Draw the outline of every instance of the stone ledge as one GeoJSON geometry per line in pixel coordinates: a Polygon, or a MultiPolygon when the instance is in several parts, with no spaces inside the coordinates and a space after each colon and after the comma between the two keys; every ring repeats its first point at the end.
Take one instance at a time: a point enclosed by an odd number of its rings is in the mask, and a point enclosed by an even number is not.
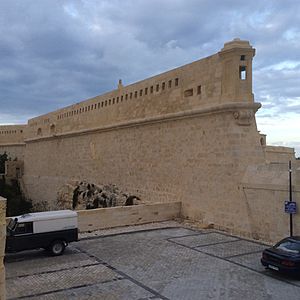
{"type": "Polygon", "coordinates": [[[110,228],[124,226],[141,224],[171,220],[180,217],[181,207],[181,202],[171,202],[169,203],[159,203],[128,206],[124,206],[108,208],[102,208],[90,210],[82,210],[78,211],[79,232],[83,232],[92,231],[100,229],[110,228]]]}
{"type": "Polygon", "coordinates": [[[252,110],[255,112],[261,107],[261,103],[243,103],[245,102],[235,103],[229,103],[221,104],[199,109],[195,109],[181,112],[165,114],[165,115],[158,116],[140,119],[118,123],[111,125],[103,126],[92,128],[74,131],[62,133],[57,133],[53,135],[48,135],[48,136],[26,139],[24,143],[30,143],[43,140],[49,140],[54,139],[60,137],[70,137],[92,133],[109,131],[118,129],[134,127],[176,120],[199,116],[200,115],[207,115],[226,112],[233,112],[237,110],[244,109],[252,110]]]}
{"type": "Polygon", "coordinates": [[[15,146],[26,146],[26,144],[24,143],[0,143],[0,147],[15,146]]]}

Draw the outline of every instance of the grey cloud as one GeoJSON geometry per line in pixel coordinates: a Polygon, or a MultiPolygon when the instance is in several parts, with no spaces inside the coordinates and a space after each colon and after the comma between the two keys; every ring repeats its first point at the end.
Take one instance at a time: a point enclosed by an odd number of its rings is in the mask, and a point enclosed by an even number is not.
{"type": "Polygon", "coordinates": [[[300,61],[299,20],[290,16],[300,15],[299,6],[295,1],[257,1],[255,4],[237,0],[199,1],[195,0],[183,1],[178,0],[128,1],[107,0],[71,1],[57,0],[32,1],[14,0],[16,1],[0,1],[0,73],[1,111],[0,122],[6,119],[3,115],[14,115],[13,119],[25,120],[29,114],[38,115],[101,93],[115,88],[118,79],[122,78],[125,84],[141,79],[209,55],[221,49],[224,42],[236,37],[250,40],[258,52],[254,61],[254,87],[257,100],[262,102],[265,108],[272,110],[271,115],[275,116],[282,112],[298,111],[298,107],[288,106],[288,100],[299,96],[299,68],[292,70],[276,70],[267,68],[285,60],[300,61]]]}

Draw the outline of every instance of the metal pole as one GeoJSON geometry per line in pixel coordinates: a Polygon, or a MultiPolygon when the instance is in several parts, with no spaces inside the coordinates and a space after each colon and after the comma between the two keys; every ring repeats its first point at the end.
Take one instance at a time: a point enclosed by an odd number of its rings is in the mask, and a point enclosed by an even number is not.
{"type": "MultiPolygon", "coordinates": [[[[289,201],[292,202],[292,172],[291,161],[289,161],[289,201]]],[[[293,234],[293,216],[290,212],[290,235],[292,238],[293,234]]]]}

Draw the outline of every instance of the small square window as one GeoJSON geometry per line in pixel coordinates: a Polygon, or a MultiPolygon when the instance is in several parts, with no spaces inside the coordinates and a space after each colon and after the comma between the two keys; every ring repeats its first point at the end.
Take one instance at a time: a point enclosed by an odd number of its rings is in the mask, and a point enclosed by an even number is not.
{"type": "Polygon", "coordinates": [[[240,59],[241,61],[245,61],[245,55],[241,55],[240,59]]]}

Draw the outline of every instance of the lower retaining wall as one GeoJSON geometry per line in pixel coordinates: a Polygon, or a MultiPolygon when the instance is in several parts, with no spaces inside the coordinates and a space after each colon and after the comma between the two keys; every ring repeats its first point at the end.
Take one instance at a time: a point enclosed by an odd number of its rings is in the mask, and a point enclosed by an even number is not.
{"type": "Polygon", "coordinates": [[[90,210],[83,210],[77,211],[78,215],[79,228],[80,232],[92,231],[100,229],[122,226],[142,224],[153,222],[157,222],[169,220],[180,217],[181,206],[181,202],[172,202],[170,203],[163,203],[149,204],[129,206],[124,206],[109,208],[102,208],[90,210]]]}

